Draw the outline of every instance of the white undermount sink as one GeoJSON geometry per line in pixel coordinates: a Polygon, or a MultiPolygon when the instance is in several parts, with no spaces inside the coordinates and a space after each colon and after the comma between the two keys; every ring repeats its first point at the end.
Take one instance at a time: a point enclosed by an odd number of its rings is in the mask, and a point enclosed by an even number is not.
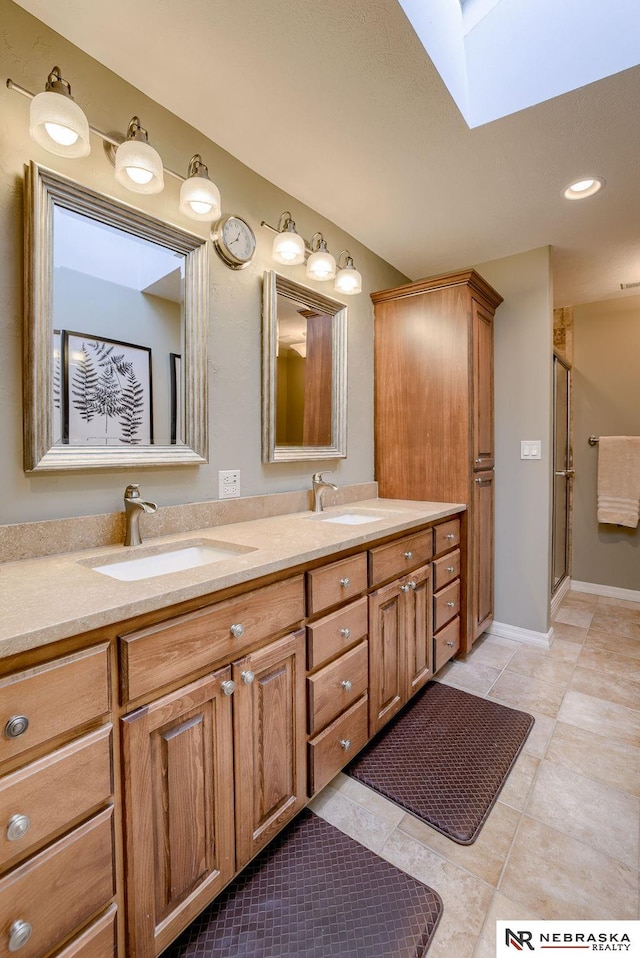
{"type": "Polygon", "coordinates": [[[120,558],[115,561],[107,562],[92,560],[90,567],[95,571],[107,576],[123,581],[133,581],[165,575],[170,573],[188,570],[234,557],[255,550],[250,547],[215,542],[211,540],[191,540],[182,544],[178,542],[169,543],[164,546],[151,547],[143,553],[132,558],[120,558]]]}
{"type": "Polygon", "coordinates": [[[314,520],[329,523],[352,525],[357,525],[379,521],[385,519],[391,518],[396,514],[389,512],[378,512],[361,510],[357,512],[348,512],[335,514],[323,513],[308,517],[314,520]]]}

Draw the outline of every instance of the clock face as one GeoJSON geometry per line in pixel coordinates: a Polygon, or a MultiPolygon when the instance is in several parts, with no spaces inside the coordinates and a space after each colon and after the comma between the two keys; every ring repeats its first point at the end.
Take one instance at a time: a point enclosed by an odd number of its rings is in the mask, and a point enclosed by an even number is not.
{"type": "Polygon", "coordinates": [[[253,257],[256,247],[256,240],[252,229],[242,218],[233,215],[229,215],[222,218],[217,224],[213,237],[216,250],[227,265],[235,269],[240,269],[247,265],[253,257]]]}

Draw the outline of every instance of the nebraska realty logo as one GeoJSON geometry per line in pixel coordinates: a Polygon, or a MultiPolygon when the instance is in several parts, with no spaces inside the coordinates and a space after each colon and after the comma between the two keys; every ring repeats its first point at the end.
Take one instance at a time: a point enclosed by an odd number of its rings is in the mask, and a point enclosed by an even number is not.
{"type": "Polygon", "coordinates": [[[496,921],[496,958],[513,958],[519,952],[525,955],[544,951],[546,955],[569,956],[578,952],[617,953],[640,958],[640,921],[525,921],[496,921]]]}

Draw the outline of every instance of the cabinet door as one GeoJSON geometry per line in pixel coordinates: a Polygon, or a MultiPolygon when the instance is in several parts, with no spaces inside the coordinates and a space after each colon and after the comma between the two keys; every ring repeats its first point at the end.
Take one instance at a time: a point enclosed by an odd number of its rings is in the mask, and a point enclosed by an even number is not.
{"type": "Polygon", "coordinates": [[[473,440],[474,470],[493,468],[495,456],[494,449],[493,374],[493,315],[474,300],[473,305],[472,333],[473,363],[473,440]]]}
{"type": "Polygon", "coordinates": [[[405,700],[405,658],[404,654],[406,623],[406,610],[403,593],[397,580],[369,595],[369,733],[371,737],[400,710],[405,700]]]}
{"type": "Polygon", "coordinates": [[[149,958],[160,953],[232,877],[234,870],[233,837],[233,782],[231,698],[224,694],[221,683],[231,677],[229,667],[203,678],[140,709],[122,720],[125,798],[129,943],[127,953],[138,958],[149,958]]]}
{"type": "Polygon", "coordinates": [[[493,620],[494,564],[494,473],[490,471],[475,474],[473,486],[473,531],[471,544],[473,560],[471,567],[472,584],[473,639],[477,639],[493,620]]]}
{"type": "Polygon", "coordinates": [[[424,566],[413,573],[403,581],[411,583],[410,590],[405,594],[406,614],[406,674],[407,688],[405,698],[409,698],[423,686],[433,674],[432,586],[431,571],[430,566],[424,566]]]}
{"type": "Polygon", "coordinates": [[[234,700],[235,778],[236,788],[236,865],[240,870],[306,803],[306,735],[305,632],[300,630],[271,643],[233,663],[233,677],[236,684],[234,700]]]}

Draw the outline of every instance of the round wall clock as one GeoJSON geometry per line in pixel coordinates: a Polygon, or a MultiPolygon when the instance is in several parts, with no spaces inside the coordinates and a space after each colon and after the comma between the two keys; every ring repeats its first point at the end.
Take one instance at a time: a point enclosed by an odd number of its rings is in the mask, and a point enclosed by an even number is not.
{"type": "Polygon", "coordinates": [[[252,260],[256,250],[256,239],[253,231],[247,222],[238,216],[232,214],[221,217],[215,225],[212,231],[212,239],[214,247],[222,260],[230,269],[241,269],[247,266],[252,260]]]}

